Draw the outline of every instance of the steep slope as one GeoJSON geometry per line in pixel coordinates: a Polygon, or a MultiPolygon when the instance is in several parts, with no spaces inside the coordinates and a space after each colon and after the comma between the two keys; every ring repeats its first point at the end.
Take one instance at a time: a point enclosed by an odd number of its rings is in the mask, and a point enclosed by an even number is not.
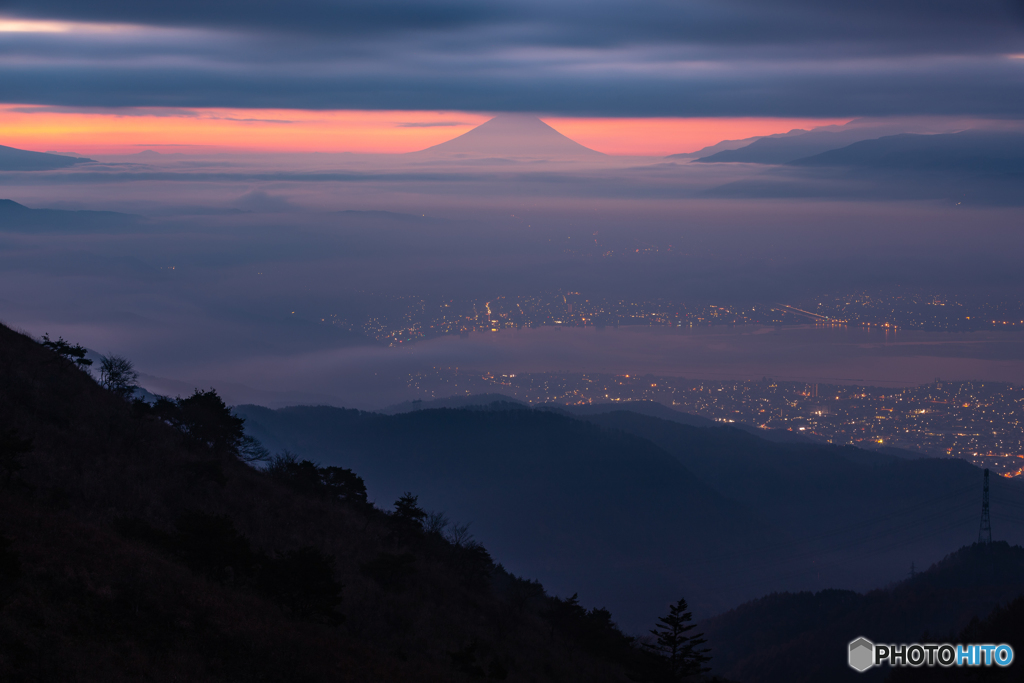
{"type": "Polygon", "coordinates": [[[479,126],[451,140],[412,154],[421,156],[467,158],[529,158],[554,160],[561,159],[600,158],[605,155],[582,145],[561,134],[536,117],[518,114],[501,114],[479,126]]]}
{"type": "MultiPolygon", "coordinates": [[[[1024,548],[996,542],[990,546],[975,545],[962,548],[926,570],[888,588],[861,594],[850,591],[830,591],[774,594],[750,602],[701,624],[716,655],[714,671],[747,683],[794,683],[824,681],[881,681],[890,671],[884,666],[862,674],[849,669],[844,656],[846,644],[860,635],[881,643],[937,642],[1005,642],[1015,636],[1006,626],[990,630],[985,641],[966,634],[970,640],[957,640],[957,635],[974,617],[983,616],[1024,594],[1024,548]]],[[[935,680],[936,670],[922,669],[920,680],[935,680]]],[[[915,675],[892,677],[896,680],[919,680],[915,675]]],[[[1018,628],[1015,646],[1022,645],[1018,628]]]]}
{"type": "Polygon", "coordinates": [[[180,430],[153,408],[127,402],[97,385],[84,371],[25,336],[0,325],[0,680],[9,681],[359,681],[626,681],[627,670],[640,677],[650,662],[611,626],[610,615],[546,597],[541,585],[515,578],[493,564],[486,550],[463,540],[453,541],[419,527],[414,504],[388,515],[364,502],[356,474],[285,461],[269,472],[254,471],[219,443],[224,430],[235,424],[222,404],[182,414],[180,430]]]}

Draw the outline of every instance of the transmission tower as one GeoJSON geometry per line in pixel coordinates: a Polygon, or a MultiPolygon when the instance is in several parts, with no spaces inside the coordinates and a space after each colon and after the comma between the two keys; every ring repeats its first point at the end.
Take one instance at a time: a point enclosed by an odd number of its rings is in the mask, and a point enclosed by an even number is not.
{"type": "Polygon", "coordinates": [[[990,544],[992,540],[989,505],[989,471],[986,467],[984,471],[984,477],[982,509],[979,538],[979,543],[984,544],[990,544]]]}

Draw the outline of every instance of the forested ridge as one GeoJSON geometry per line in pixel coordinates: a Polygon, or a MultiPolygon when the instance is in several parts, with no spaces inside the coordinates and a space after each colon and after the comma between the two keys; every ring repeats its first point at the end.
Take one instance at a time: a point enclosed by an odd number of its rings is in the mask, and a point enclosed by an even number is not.
{"type": "Polygon", "coordinates": [[[1000,681],[1019,680],[1019,661],[1007,669],[970,670],[929,668],[893,671],[886,665],[860,674],[847,666],[844,649],[851,640],[863,636],[876,643],[950,642],[955,643],[1010,643],[1019,653],[1024,651],[1024,548],[1001,542],[965,546],[932,565],[895,584],[864,593],[835,589],[816,592],[774,593],[749,602],[700,624],[716,654],[716,670],[732,679],[753,683],[814,683],[818,681],[882,681],[890,674],[893,680],[959,680],[1000,681]]]}
{"type": "Polygon", "coordinates": [[[326,467],[283,453],[254,468],[243,459],[267,460],[256,443],[245,443],[239,424],[212,390],[150,406],[97,383],[74,359],[0,326],[0,679],[7,681],[472,681],[656,681],[674,677],[652,637],[645,646],[620,632],[608,610],[583,607],[575,597],[551,598],[539,583],[511,575],[460,525],[421,508],[413,492],[388,505],[370,504],[360,475],[345,467],[326,467]]]}

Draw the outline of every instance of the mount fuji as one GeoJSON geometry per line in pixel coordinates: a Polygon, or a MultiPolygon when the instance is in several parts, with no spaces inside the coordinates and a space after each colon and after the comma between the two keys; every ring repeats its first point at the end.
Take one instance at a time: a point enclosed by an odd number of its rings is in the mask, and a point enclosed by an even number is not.
{"type": "Polygon", "coordinates": [[[487,122],[451,140],[412,154],[454,158],[523,158],[561,160],[592,159],[606,157],[603,153],[588,148],[563,135],[536,117],[518,114],[501,114],[487,122]]]}

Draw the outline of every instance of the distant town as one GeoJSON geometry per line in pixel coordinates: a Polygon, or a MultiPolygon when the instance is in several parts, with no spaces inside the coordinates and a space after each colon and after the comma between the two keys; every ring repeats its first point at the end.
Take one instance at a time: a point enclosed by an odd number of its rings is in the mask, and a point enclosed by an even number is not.
{"type": "Polygon", "coordinates": [[[673,377],[623,375],[543,373],[503,375],[454,369],[440,369],[410,376],[409,387],[426,400],[461,394],[499,393],[532,405],[551,403],[562,405],[654,401],[681,411],[724,423],[739,423],[766,430],[787,430],[810,440],[853,445],[876,450],[896,448],[922,455],[961,458],[1010,478],[1024,474],[1024,387],[995,382],[935,382],[917,387],[900,389],[778,381],[766,378],[754,381],[695,380],[673,377]]]}
{"type": "Polygon", "coordinates": [[[837,293],[794,302],[774,302],[742,305],[686,302],[660,299],[648,300],[598,298],[574,291],[475,299],[453,299],[435,300],[417,297],[377,297],[372,312],[364,315],[319,314],[319,322],[352,331],[391,346],[440,336],[546,326],[617,326],[636,325],[686,327],[725,325],[842,325],[936,331],[1024,330],[1024,301],[971,300],[925,292],[894,291],[837,293]]]}

